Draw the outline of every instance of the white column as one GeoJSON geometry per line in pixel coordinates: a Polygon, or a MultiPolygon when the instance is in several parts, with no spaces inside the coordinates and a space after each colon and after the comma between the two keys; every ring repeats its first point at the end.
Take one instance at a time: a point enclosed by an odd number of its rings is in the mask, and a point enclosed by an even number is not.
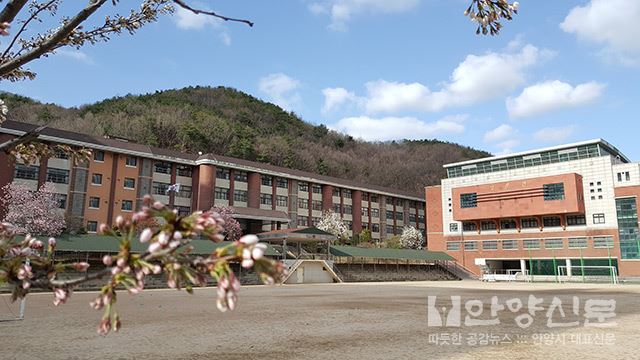
{"type": "Polygon", "coordinates": [[[522,274],[525,275],[527,271],[526,266],[526,260],[522,259],[520,259],[520,265],[522,274]]]}
{"type": "Polygon", "coordinates": [[[572,270],[571,265],[572,267],[571,259],[566,259],[567,272],[567,276],[571,277],[572,275],[572,270]]]}

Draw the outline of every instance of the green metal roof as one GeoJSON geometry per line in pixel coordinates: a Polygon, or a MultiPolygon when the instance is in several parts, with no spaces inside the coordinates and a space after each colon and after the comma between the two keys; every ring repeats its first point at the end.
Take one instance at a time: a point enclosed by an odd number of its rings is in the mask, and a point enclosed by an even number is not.
{"type": "MultiPolygon", "coordinates": [[[[117,253],[119,249],[119,239],[110,236],[94,235],[62,235],[57,238],[56,251],[87,252],[117,253]]],[[[191,242],[194,248],[193,254],[200,255],[204,255],[209,254],[219,247],[231,244],[227,241],[218,243],[208,240],[196,239],[191,242]]],[[[143,244],[138,241],[132,241],[132,251],[140,253],[146,251],[148,245],[143,244]]],[[[268,256],[278,256],[279,254],[272,246],[268,245],[267,251],[264,253],[268,256]]]]}
{"type": "Polygon", "coordinates": [[[366,248],[347,246],[331,246],[331,254],[335,256],[350,257],[356,257],[380,259],[396,259],[419,260],[435,261],[436,260],[455,260],[450,256],[443,252],[438,252],[423,250],[395,249],[377,248],[366,248]]]}

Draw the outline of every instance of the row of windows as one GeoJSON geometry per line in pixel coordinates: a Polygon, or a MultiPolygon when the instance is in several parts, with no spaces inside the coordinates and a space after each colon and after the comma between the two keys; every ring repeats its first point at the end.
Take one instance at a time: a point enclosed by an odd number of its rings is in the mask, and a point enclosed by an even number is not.
{"type": "MultiPolygon", "coordinates": [[[[99,209],[100,207],[100,197],[89,197],[89,201],[88,206],[91,209],[99,209]]],[[[124,211],[133,211],[133,201],[131,200],[122,200],[121,205],[121,210],[124,211]]]]}
{"type": "MultiPolygon", "coordinates": [[[[562,221],[560,216],[546,216],[542,218],[542,223],[544,227],[558,227],[562,226],[562,221]]],[[[584,215],[570,215],[566,217],[567,226],[579,226],[586,225],[586,219],[584,215]]],[[[522,229],[537,228],[539,227],[539,222],[537,218],[521,218],[520,223],[522,229]]],[[[503,219],[499,221],[500,229],[517,229],[517,223],[515,219],[503,219]]],[[[489,220],[480,222],[480,229],[484,231],[487,230],[497,230],[497,226],[498,222],[489,220]]],[[[476,222],[463,222],[463,231],[478,231],[478,226],[476,222]]],[[[601,213],[593,214],[593,224],[605,224],[605,214],[601,213]]],[[[456,225],[455,228],[450,226],[451,231],[457,231],[457,224],[450,224],[452,225],[456,225]]]]}
{"type": "MultiPolygon", "coordinates": [[[[168,190],[171,185],[169,183],[157,182],[154,181],[152,184],[152,195],[168,195],[168,190]]],[[[179,191],[174,194],[178,197],[185,198],[191,198],[192,194],[192,186],[180,185],[179,191]]],[[[132,178],[128,180],[133,180],[132,178]]]]}
{"type": "MultiPolygon", "coordinates": [[[[464,250],[479,250],[481,245],[482,250],[498,250],[499,243],[502,250],[519,250],[562,249],[585,249],[589,247],[587,237],[574,237],[568,238],[565,246],[565,239],[561,238],[545,239],[500,240],[466,241],[448,241],[446,247],[447,251],[456,251],[461,250],[464,246],[464,250]]],[[[593,248],[600,249],[605,248],[613,248],[614,244],[614,237],[604,236],[599,237],[593,237],[593,248]]]]}

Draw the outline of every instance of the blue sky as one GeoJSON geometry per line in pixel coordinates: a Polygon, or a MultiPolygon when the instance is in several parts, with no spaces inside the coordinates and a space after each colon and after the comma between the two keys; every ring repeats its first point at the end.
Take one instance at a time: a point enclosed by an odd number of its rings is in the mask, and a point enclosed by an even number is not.
{"type": "Polygon", "coordinates": [[[196,85],[229,86],[275,103],[300,115],[306,121],[327,126],[371,141],[407,138],[434,138],[461,143],[497,154],[601,137],[605,138],[634,160],[640,160],[637,118],[640,107],[640,0],[608,0],[520,1],[520,14],[496,37],[476,37],[474,24],[462,15],[469,0],[227,0],[190,2],[232,16],[248,18],[256,23],[254,28],[179,12],[148,26],[134,36],[121,35],[110,42],[78,50],[67,49],[30,65],[39,75],[35,81],[0,84],[0,89],[67,106],[77,106],[114,96],[196,85]]]}

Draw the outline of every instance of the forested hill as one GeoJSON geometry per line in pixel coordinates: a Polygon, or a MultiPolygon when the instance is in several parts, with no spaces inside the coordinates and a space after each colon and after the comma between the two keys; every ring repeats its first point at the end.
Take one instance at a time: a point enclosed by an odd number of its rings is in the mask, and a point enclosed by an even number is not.
{"type": "Polygon", "coordinates": [[[9,94],[2,95],[10,110],[8,119],[18,121],[48,125],[52,127],[99,136],[107,135],[125,138],[136,142],[194,153],[201,151],[236,157],[377,185],[412,191],[422,196],[424,186],[436,184],[445,175],[442,164],[487,156],[487,152],[437,140],[403,141],[380,143],[365,142],[330,130],[323,125],[317,126],[304,122],[295,114],[284,111],[277,106],[231,88],[190,87],[141,95],[131,95],[109,99],[79,108],[65,108],[51,104],[43,104],[25,97],[9,94]]]}

